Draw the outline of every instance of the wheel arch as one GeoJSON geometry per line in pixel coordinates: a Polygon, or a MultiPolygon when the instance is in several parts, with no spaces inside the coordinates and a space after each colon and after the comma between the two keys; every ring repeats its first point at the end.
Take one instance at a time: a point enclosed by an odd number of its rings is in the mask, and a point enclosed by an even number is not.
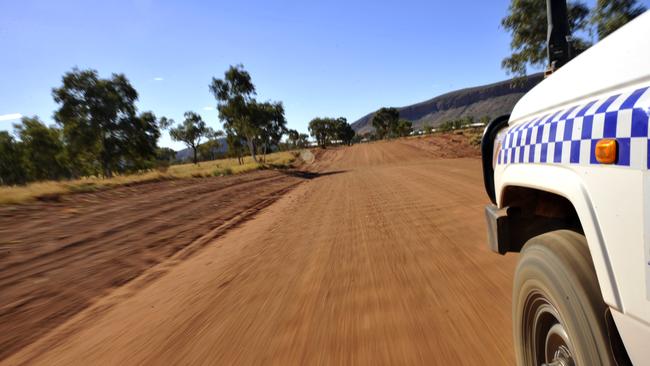
{"type": "MultiPolygon", "coordinates": [[[[551,204],[568,204],[574,213],[580,228],[570,227],[570,222],[552,222],[546,230],[569,229],[581,232],[586,238],[604,301],[613,308],[622,312],[623,308],[611,262],[594,207],[582,180],[578,174],[565,166],[554,165],[522,164],[520,165],[509,165],[495,175],[499,178],[495,182],[498,206],[503,208],[508,207],[508,216],[510,216],[510,207],[516,207],[521,204],[522,196],[526,199],[536,199],[551,200],[551,204]]],[[[533,234],[541,234],[539,227],[531,233],[524,233],[523,237],[533,234]]],[[[518,225],[525,228],[529,225],[518,225]]]]}

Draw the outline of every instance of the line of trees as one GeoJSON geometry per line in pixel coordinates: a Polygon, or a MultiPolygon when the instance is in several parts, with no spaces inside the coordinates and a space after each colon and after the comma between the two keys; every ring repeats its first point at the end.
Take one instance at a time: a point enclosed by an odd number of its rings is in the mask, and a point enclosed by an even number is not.
{"type": "Polygon", "coordinates": [[[287,130],[287,138],[286,145],[285,149],[289,150],[294,149],[300,149],[305,148],[309,146],[309,135],[301,133],[293,129],[287,130]]]}
{"type": "Polygon", "coordinates": [[[228,154],[238,159],[239,164],[243,164],[243,158],[247,151],[255,162],[259,162],[258,155],[262,155],[262,161],[266,161],[266,154],[275,148],[279,148],[282,137],[289,132],[284,114],[284,105],[280,102],[260,102],[255,99],[256,91],[250,75],[241,65],[230,66],[222,78],[213,78],[209,86],[210,91],[216,99],[219,118],[223,123],[225,131],[215,131],[206,125],[201,116],[193,112],[185,112],[185,121],[170,129],[170,135],[174,140],[183,142],[192,152],[193,162],[198,163],[199,159],[214,160],[220,156],[220,138],[225,136],[228,154]]]}
{"type": "Polygon", "coordinates": [[[318,145],[324,148],[330,145],[338,143],[339,144],[350,145],[355,141],[356,133],[344,117],[332,118],[327,117],[323,118],[318,117],[310,120],[308,127],[310,133],[318,145]]]}
{"type": "MultiPolygon", "coordinates": [[[[546,0],[511,0],[508,13],[501,21],[503,28],[512,34],[511,43],[512,54],[502,60],[502,67],[510,73],[519,76],[525,76],[528,66],[539,68],[545,67],[547,62],[546,51],[546,0]]],[[[568,1],[569,24],[572,31],[572,44],[575,54],[579,54],[592,45],[592,41],[585,36],[596,34],[597,39],[602,39],[647,10],[635,0],[597,0],[594,8],[590,8],[580,1],[568,1]]]]}
{"type": "Polygon", "coordinates": [[[0,183],[5,185],[22,184],[32,181],[65,179],[91,175],[109,177],[116,173],[132,172],[152,168],[157,157],[157,142],[161,128],[169,122],[165,117],[159,119],[151,112],[138,112],[135,103],[138,99],[138,93],[123,74],[114,74],[109,78],[100,78],[95,70],[80,70],[75,68],[62,76],[62,85],[52,90],[52,95],[59,108],[54,113],[55,126],[47,126],[37,117],[23,117],[20,123],[14,125],[14,133],[18,139],[5,131],[0,132],[0,183]]]}
{"type": "MultiPolygon", "coordinates": [[[[466,128],[470,126],[476,122],[473,116],[467,116],[465,117],[446,121],[440,124],[436,130],[441,132],[454,130],[459,129],[466,128]]],[[[482,116],[478,122],[486,126],[490,121],[490,116],[482,116]]]]}
{"type": "Polygon", "coordinates": [[[112,74],[110,78],[101,78],[95,70],[82,70],[75,68],[63,75],[61,85],[52,90],[52,95],[58,106],[54,114],[55,125],[48,126],[37,117],[23,117],[20,123],[14,124],[14,134],[0,130],[0,185],[14,185],[35,181],[68,179],[86,176],[100,176],[109,178],[116,174],[134,173],[176,161],[176,152],[168,148],[160,148],[157,144],[163,130],[169,129],[170,138],[182,142],[192,151],[192,162],[217,159],[221,154],[220,138],[225,137],[229,155],[237,157],[241,164],[247,151],[256,163],[260,154],[263,162],[267,153],[280,147],[283,135],[288,134],[285,148],[300,148],[308,146],[308,136],[286,128],[283,103],[279,102],[258,102],[250,74],[240,65],[229,67],[222,79],[213,78],[208,88],[216,99],[219,116],[223,123],[225,131],[216,131],[207,125],[200,115],[191,111],[186,112],[181,123],[175,124],[174,120],[163,117],[157,118],[153,112],[139,112],[136,105],[139,95],[124,74],[112,74]]]}

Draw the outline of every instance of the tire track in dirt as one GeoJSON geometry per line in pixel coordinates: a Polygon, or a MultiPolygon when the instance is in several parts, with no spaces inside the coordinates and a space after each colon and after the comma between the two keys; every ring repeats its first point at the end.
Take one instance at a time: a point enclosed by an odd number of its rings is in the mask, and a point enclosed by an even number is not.
{"type": "MultiPolygon", "coordinates": [[[[166,186],[164,192],[158,192],[159,183],[147,184],[145,190],[138,186],[134,187],[124,187],[87,195],[72,195],[62,196],[62,204],[41,204],[13,207],[12,206],[0,208],[0,218],[8,218],[0,221],[0,232],[6,242],[19,242],[20,246],[12,251],[10,258],[2,258],[12,265],[20,261],[19,256],[22,251],[28,252],[28,260],[34,260],[34,250],[44,251],[43,255],[48,255],[47,250],[58,249],[57,245],[44,246],[38,242],[30,242],[29,238],[45,233],[52,237],[53,226],[43,225],[43,216],[55,215],[58,225],[64,227],[71,227],[98,223],[101,230],[107,230],[102,224],[108,221],[112,221],[116,215],[121,215],[128,211],[128,215],[133,216],[131,220],[120,224],[132,224],[134,218],[145,219],[152,214],[151,210],[160,208],[164,210],[174,209],[185,204],[207,192],[216,192],[236,186],[254,182],[262,182],[269,179],[278,179],[278,177],[265,172],[260,176],[248,177],[238,176],[233,180],[216,181],[209,185],[201,184],[196,184],[197,179],[164,182],[159,184],[166,186]],[[169,197],[178,198],[185,201],[175,201],[174,205],[167,203],[161,207],[161,198],[165,199],[162,193],[169,197]],[[21,223],[21,230],[12,230],[16,221],[21,223]],[[124,206],[123,199],[129,199],[129,205],[124,206]],[[101,203],[101,209],[96,208],[95,203],[101,203]]],[[[73,233],[67,229],[54,239],[64,242],[73,233]]],[[[113,231],[120,228],[113,227],[113,231]]]]}
{"type": "MultiPolygon", "coordinates": [[[[73,238],[60,242],[48,242],[46,246],[55,248],[21,262],[8,261],[4,273],[0,275],[0,291],[6,286],[22,280],[27,276],[32,276],[54,269],[62,268],[77,260],[79,255],[86,256],[106,244],[116,244],[129,243],[129,236],[138,236],[144,234],[158,234],[158,239],[170,239],[161,234],[170,231],[176,232],[174,225],[169,225],[169,222],[185,220],[187,224],[183,228],[183,232],[191,232],[194,227],[200,227],[215,218],[210,216],[200,216],[199,219],[204,221],[186,220],[188,214],[196,218],[197,214],[204,212],[205,206],[214,204],[209,200],[205,200],[203,196],[208,193],[213,194],[221,194],[228,205],[250,190],[252,185],[272,183],[287,178],[282,175],[228,186],[216,191],[209,187],[196,187],[192,192],[172,192],[169,196],[174,201],[163,205],[159,202],[148,207],[137,204],[129,204],[134,208],[133,213],[126,215],[122,211],[119,216],[124,219],[127,215],[129,220],[115,220],[117,213],[108,216],[102,215],[101,221],[95,221],[98,225],[89,227],[89,223],[93,221],[91,216],[87,221],[82,218],[69,223],[57,223],[57,225],[65,225],[68,231],[74,233],[73,238]],[[85,227],[86,231],[80,231],[78,227],[85,227]]],[[[31,233],[30,238],[39,238],[40,233],[31,233]]],[[[232,211],[237,212],[241,207],[234,206],[232,211]]],[[[150,249],[156,243],[152,243],[147,245],[150,249]]],[[[49,226],[42,223],[43,228],[49,226]]],[[[46,230],[45,235],[49,234],[46,230]]]]}
{"type": "Polygon", "coordinates": [[[77,194],[65,196],[57,203],[36,203],[31,205],[0,208],[0,253],[0,291],[3,300],[0,306],[0,360],[42,336],[93,303],[98,298],[138,277],[147,269],[177,254],[177,261],[183,260],[225,232],[251,217],[303,181],[300,177],[277,171],[261,171],[239,176],[159,182],[92,194],[77,194]],[[79,212],[72,216],[67,213],[72,208],[79,212]]]}

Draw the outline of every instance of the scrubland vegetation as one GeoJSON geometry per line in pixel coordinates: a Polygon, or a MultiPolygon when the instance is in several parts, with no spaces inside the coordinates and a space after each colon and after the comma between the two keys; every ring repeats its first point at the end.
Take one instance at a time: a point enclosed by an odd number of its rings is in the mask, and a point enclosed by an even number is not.
{"type": "Polygon", "coordinates": [[[13,204],[29,202],[36,199],[55,200],[59,195],[78,192],[96,191],[121,186],[137,184],[154,181],[174,179],[212,177],[239,174],[255,170],[274,168],[287,168],[294,162],[298,154],[297,152],[284,151],[270,154],[266,157],[266,163],[254,162],[251,157],[242,158],[242,164],[235,158],[229,158],[202,162],[198,164],[187,163],[174,165],[136,174],[116,175],[110,178],[92,177],[61,181],[45,181],[16,186],[0,186],[0,204],[13,204]]]}

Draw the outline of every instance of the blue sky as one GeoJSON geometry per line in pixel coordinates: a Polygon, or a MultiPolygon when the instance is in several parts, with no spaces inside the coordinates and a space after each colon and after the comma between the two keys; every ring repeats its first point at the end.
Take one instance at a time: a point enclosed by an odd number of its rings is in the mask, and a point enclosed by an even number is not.
{"type": "MultiPolygon", "coordinates": [[[[0,129],[11,129],[11,115],[37,115],[50,125],[55,107],[50,90],[60,84],[62,74],[75,66],[96,69],[104,78],[115,72],[125,74],[140,93],[138,108],[181,121],[184,111],[192,110],[200,113],[212,127],[220,128],[214,99],[207,88],[212,76],[221,77],[229,65],[242,63],[251,74],[261,100],[279,100],[284,102],[289,127],[306,133],[308,120],[316,116],[344,116],[351,122],[382,106],[400,106],[422,101],[451,90],[498,81],[507,78],[499,63],[509,52],[509,36],[498,24],[508,8],[509,0],[473,1],[343,1],[243,0],[221,1],[124,0],[104,1],[73,0],[0,0],[0,129]]],[[[159,144],[179,149],[183,146],[164,135],[159,144]]]]}

